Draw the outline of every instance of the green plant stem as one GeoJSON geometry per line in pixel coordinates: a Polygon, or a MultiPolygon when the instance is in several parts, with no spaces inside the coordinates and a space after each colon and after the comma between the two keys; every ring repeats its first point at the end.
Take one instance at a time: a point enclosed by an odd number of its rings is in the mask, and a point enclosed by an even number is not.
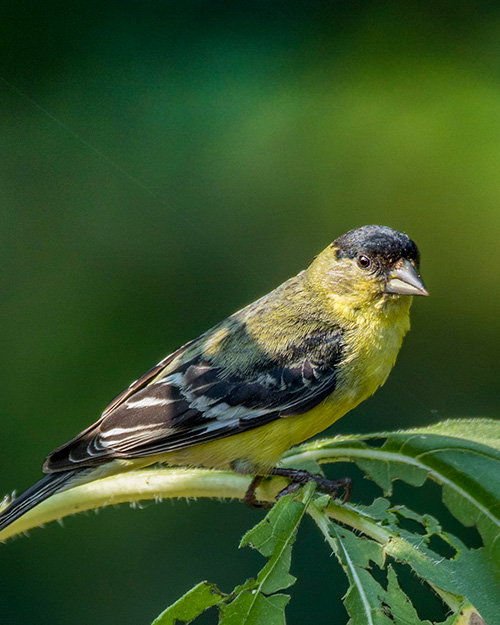
{"type": "MultiPolygon", "coordinates": [[[[54,495],[31,510],[0,533],[1,541],[39,526],[84,511],[124,503],[132,503],[147,500],[159,500],[173,498],[195,498],[199,497],[237,499],[242,500],[252,478],[229,472],[200,469],[187,469],[160,467],[155,467],[120,474],[78,486],[54,495]]],[[[347,503],[343,505],[331,503],[327,510],[328,515],[337,520],[365,533],[379,542],[386,543],[391,535],[347,503]]],[[[273,502],[279,490],[287,484],[281,477],[263,481],[257,492],[257,498],[262,501],[273,502]]]]}
{"type": "MultiPolygon", "coordinates": [[[[200,469],[188,469],[157,467],[123,473],[69,489],[54,495],[31,510],[0,532],[0,542],[34,528],[79,512],[124,503],[132,503],[147,500],[159,500],[171,498],[195,498],[200,497],[242,499],[252,478],[229,472],[200,469]]],[[[272,502],[280,488],[286,485],[286,480],[279,478],[264,482],[258,491],[259,500],[272,502]]]]}

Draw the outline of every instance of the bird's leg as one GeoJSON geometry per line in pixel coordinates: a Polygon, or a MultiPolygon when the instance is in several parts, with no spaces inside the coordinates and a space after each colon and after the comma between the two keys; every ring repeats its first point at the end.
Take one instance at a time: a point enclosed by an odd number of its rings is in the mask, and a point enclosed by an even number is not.
{"type": "Polygon", "coordinates": [[[268,502],[258,502],[256,498],[256,490],[262,481],[264,476],[260,475],[256,475],[251,482],[244,496],[245,503],[251,507],[256,508],[268,508],[272,507],[272,504],[268,502]]]}
{"type": "Polygon", "coordinates": [[[349,501],[352,490],[352,480],[349,478],[343,478],[336,480],[329,480],[318,474],[311,474],[309,471],[290,468],[273,468],[270,473],[277,476],[285,477],[291,480],[290,484],[278,493],[276,500],[290,493],[294,492],[303,484],[313,481],[317,484],[317,488],[335,497],[341,487],[344,491],[343,503],[349,501]]]}
{"type": "MultiPolygon", "coordinates": [[[[352,482],[350,478],[344,478],[336,480],[329,480],[318,474],[312,474],[307,471],[289,468],[273,468],[268,474],[287,478],[291,480],[289,484],[277,494],[276,501],[282,497],[296,491],[302,485],[313,480],[320,490],[324,491],[333,496],[342,488],[344,491],[343,503],[347,502],[350,497],[352,489],[352,482]]],[[[255,491],[262,481],[264,476],[258,475],[253,478],[246,492],[244,498],[245,503],[254,508],[270,508],[271,504],[267,502],[257,502],[255,491]]]]}

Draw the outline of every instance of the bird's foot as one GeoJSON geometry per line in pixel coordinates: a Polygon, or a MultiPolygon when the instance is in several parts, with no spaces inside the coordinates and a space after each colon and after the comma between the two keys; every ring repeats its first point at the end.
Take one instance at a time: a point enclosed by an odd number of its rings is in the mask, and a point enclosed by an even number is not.
{"type": "MultiPolygon", "coordinates": [[[[282,497],[296,491],[300,486],[309,482],[314,481],[319,489],[335,497],[341,488],[344,492],[343,503],[349,501],[352,490],[352,480],[349,478],[343,478],[336,480],[329,480],[318,474],[312,474],[305,470],[286,468],[273,468],[269,474],[287,478],[291,480],[289,484],[276,495],[276,502],[282,497]]],[[[260,484],[264,476],[256,475],[250,484],[245,494],[244,499],[245,503],[250,506],[256,508],[269,508],[273,506],[270,502],[258,502],[256,498],[256,489],[260,484]]]]}
{"type": "Polygon", "coordinates": [[[250,507],[259,509],[264,508],[271,508],[273,503],[267,502],[259,502],[256,497],[256,490],[262,481],[264,476],[260,475],[256,475],[251,482],[244,496],[244,502],[250,507]]]}

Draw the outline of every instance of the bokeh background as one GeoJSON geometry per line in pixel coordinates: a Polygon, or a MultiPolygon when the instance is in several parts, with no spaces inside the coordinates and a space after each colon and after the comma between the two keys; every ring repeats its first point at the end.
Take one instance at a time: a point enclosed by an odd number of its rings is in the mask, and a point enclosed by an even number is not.
{"type": "MultiPolygon", "coordinates": [[[[365,432],[429,424],[448,417],[498,416],[500,181],[500,6],[494,2],[346,3],[319,1],[119,1],[3,3],[0,22],[0,421],[0,493],[27,488],[38,477],[45,454],[94,421],[111,398],[170,351],[303,268],[317,252],[348,228],[378,222],[408,232],[421,248],[423,276],[432,295],[413,304],[412,325],[397,365],[385,387],[336,426],[334,432],[365,432]]],[[[0,622],[7,624],[146,624],[196,582],[209,578],[227,591],[257,571],[263,560],[249,549],[237,551],[238,538],[262,515],[236,502],[147,503],[140,512],[124,506],[69,519],[0,547],[0,622]]],[[[347,622],[338,600],[347,585],[317,532],[307,522],[298,539],[292,572],[300,577],[288,610],[290,623],[347,622]]],[[[439,489],[411,495],[421,512],[439,507],[439,489]]],[[[354,499],[366,500],[369,486],[358,479],[354,499]]],[[[440,606],[424,604],[422,616],[437,616],[440,606]]]]}

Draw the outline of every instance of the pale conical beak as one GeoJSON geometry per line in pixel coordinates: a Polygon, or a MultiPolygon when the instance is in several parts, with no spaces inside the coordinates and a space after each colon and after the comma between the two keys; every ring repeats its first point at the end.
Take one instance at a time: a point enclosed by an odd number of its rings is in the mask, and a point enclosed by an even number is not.
{"type": "Polygon", "coordinates": [[[389,279],[386,285],[385,292],[406,295],[418,295],[425,296],[429,295],[422,280],[413,266],[408,260],[404,260],[402,266],[398,269],[394,269],[389,275],[389,279]]]}

